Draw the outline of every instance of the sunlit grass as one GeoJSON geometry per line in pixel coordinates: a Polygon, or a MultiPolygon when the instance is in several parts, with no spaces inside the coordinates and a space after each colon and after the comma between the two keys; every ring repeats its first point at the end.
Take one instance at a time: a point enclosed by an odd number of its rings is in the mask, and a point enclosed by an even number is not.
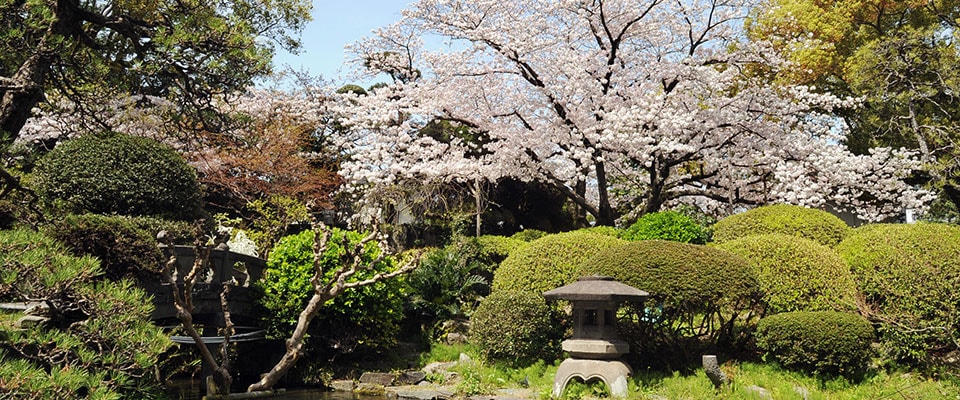
{"type": "MultiPolygon", "coordinates": [[[[820,400],[871,400],[894,399],[927,400],[960,400],[960,386],[953,382],[928,379],[914,373],[874,371],[861,382],[853,383],[841,378],[826,380],[796,372],[787,371],[771,364],[735,363],[723,367],[732,380],[730,385],[716,390],[701,369],[689,375],[656,371],[635,371],[630,387],[629,399],[667,399],[672,400],[733,399],[820,400]]],[[[554,375],[560,362],[549,364],[541,362],[522,368],[511,368],[505,365],[485,362],[478,357],[476,348],[468,345],[449,346],[436,344],[421,359],[422,365],[435,361],[457,361],[462,353],[467,354],[474,362],[460,364],[451,369],[460,376],[455,382],[445,382],[456,386],[459,395],[493,394],[502,389],[528,389],[529,396],[544,399],[550,398],[554,375]]],[[[607,391],[600,385],[592,382],[587,384],[576,382],[568,387],[563,396],[564,400],[606,397],[607,391]]]]}

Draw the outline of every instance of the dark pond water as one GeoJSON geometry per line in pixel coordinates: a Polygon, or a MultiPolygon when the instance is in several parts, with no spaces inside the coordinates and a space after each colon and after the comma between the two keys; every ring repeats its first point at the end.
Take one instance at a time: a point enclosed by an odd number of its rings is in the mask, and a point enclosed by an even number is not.
{"type": "MultiPolygon", "coordinates": [[[[362,396],[350,393],[342,392],[334,392],[317,389],[288,389],[274,396],[261,398],[267,400],[384,400],[384,397],[372,396],[362,396]]],[[[178,380],[168,384],[166,392],[173,397],[171,398],[182,400],[201,400],[204,394],[204,388],[201,384],[201,380],[178,380]]]]}

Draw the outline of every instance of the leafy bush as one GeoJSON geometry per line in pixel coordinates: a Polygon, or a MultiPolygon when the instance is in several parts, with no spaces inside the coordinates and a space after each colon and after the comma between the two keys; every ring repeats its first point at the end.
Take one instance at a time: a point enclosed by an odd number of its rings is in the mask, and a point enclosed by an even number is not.
{"type": "Polygon", "coordinates": [[[469,335],[471,342],[479,347],[482,354],[489,360],[507,361],[515,365],[529,364],[539,359],[552,360],[559,355],[559,343],[563,333],[555,313],[540,294],[520,291],[502,290],[493,293],[482,301],[472,317],[469,335]]]}
{"type": "Polygon", "coordinates": [[[855,314],[829,311],[819,312],[789,312],[769,316],[759,321],[756,333],[757,346],[765,352],[767,356],[786,368],[830,376],[844,376],[848,378],[856,378],[864,372],[871,357],[871,344],[874,338],[874,331],[870,322],[855,314]]]}
{"type": "MultiPolygon", "coordinates": [[[[310,339],[320,352],[331,351],[343,353],[385,350],[394,345],[403,311],[402,282],[394,279],[346,291],[324,305],[311,326],[310,339]]],[[[296,323],[299,312],[303,309],[313,292],[313,287],[310,281],[314,271],[313,247],[315,234],[311,229],[295,235],[291,235],[280,239],[269,255],[264,276],[259,285],[264,291],[262,303],[268,310],[265,320],[270,335],[277,337],[286,337],[296,323]]],[[[363,238],[360,233],[335,228],[327,249],[322,258],[321,265],[328,279],[334,269],[338,268],[346,249],[351,249],[363,238]]],[[[375,273],[395,270],[395,260],[391,257],[386,257],[370,270],[359,272],[351,278],[359,280],[371,278],[375,273]]],[[[380,249],[374,242],[369,242],[360,258],[365,262],[371,262],[378,256],[380,249]]]]}
{"type": "Polygon", "coordinates": [[[622,233],[620,229],[610,226],[598,225],[600,226],[593,226],[591,227],[578,229],[577,231],[590,233],[614,237],[621,237],[622,233]]]}
{"type": "Polygon", "coordinates": [[[747,332],[752,329],[752,310],[759,301],[757,281],[747,259],[716,248],[677,242],[658,240],[634,242],[600,251],[583,262],[575,276],[596,274],[610,276],[621,282],[650,293],[645,307],[621,319],[621,326],[631,345],[631,352],[639,356],[641,362],[661,361],[674,368],[682,368],[695,359],[701,350],[714,350],[718,346],[728,351],[735,351],[747,338],[747,332]]]}
{"type": "Polygon", "coordinates": [[[682,213],[675,211],[665,211],[646,214],[622,232],[621,238],[629,241],[648,240],[656,239],[698,244],[705,244],[709,238],[709,232],[692,218],[682,213]]]}
{"type": "Polygon", "coordinates": [[[526,242],[515,238],[491,235],[483,235],[476,239],[479,245],[480,255],[483,259],[490,267],[490,271],[495,270],[509,255],[514,250],[526,244],[526,242]]]}
{"type": "Polygon", "coordinates": [[[850,230],[849,226],[837,217],[825,211],[784,204],[779,204],[760,207],[738,214],[727,217],[717,222],[713,228],[713,241],[720,243],[756,234],[778,233],[806,238],[827,246],[833,246],[840,242],[850,230]]]}
{"type": "Polygon", "coordinates": [[[852,275],[847,266],[833,249],[804,238],[779,234],[766,234],[745,237],[720,244],[718,248],[740,255],[751,261],[755,267],[757,279],[767,312],[771,314],[792,311],[852,311],[856,309],[857,288],[852,275]]]}
{"type": "Polygon", "coordinates": [[[75,256],[89,255],[95,257],[99,260],[107,278],[111,280],[118,280],[122,278],[132,278],[142,282],[148,280],[159,281],[159,267],[163,261],[156,237],[140,227],[129,217],[86,214],[84,215],[69,215],[46,230],[50,236],[66,244],[75,256]]]}
{"type": "Polygon", "coordinates": [[[420,260],[420,264],[407,278],[409,308],[422,323],[430,323],[469,316],[481,297],[489,292],[489,283],[480,273],[481,266],[480,262],[470,257],[465,257],[457,246],[450,245],[445,247],[428,251],[420,260]]]}
{"type": "Polygon", "coordinates": [[[29,314],[49,317],[46,322],[20,329],[15,323],[24,313],[0,313],[0,335],[3,344],[0,353],[0,392],[12,393],[19,398],[75,398],[84,395],[93,398],[146,398],[159,391],[159,383],[150,378],[159,357],[171,344],[165,334],[148,319],[154,307],[144,292],[125,280],[117,282],[100,281],[96,278],[102,274],[98,261],[91,257],[77,257],[70,255],[65,246],[40,233],[26,230],[0,231],[0,302],[32,301],[45,304],[29,314]]]}
{"type": "Polygon", "coordinates": [[[150,139],[117,134],[82,136],[59,145],[39,161],[34,171],[34,180],[38,194],[47,202],[62,205],[68,212],[105,214],[162,216],[173,220],[192,220],[199,215],[201,208],[201,195],[196,172],[175,150],[150,139]]]}
{"type": "Polygon", "coordinates": [[[878,335],[886,353],[896,360],[920,366],[933,366],[949,354],[959,350],[960,336],[960,274],[960,227],[945,224],[919,223],[915,224],[888,224],[868,225],[857,229],[837,247],[837,251],[850,267],[866,302],[864,313],[877,327],[878,335]]]}
{"type": "Polygon", "coordinates": [[[525,229],[514,234],[510,238],[519,240],[525,242],[531,242],[538,239],[543,237],[549,235],[547,232],[535,229],[525,229]]]}
{"type": "Polygon", "coordinates": [[[617,238],[580,231],[574,231],[546,236],[517,249],[509,255],[495,272],[492,286],[493,291],[504,290],[512,290],[525,291],[537,294],[574,282],[579,278],[577,267],[585,259],[605,249],[621,245],[625,242],[617,238]]]}

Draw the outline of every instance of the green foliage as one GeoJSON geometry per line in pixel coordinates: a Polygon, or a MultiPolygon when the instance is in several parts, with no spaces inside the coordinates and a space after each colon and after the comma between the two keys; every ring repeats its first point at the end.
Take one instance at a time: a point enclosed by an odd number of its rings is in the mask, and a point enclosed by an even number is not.
{"type": "MultiPolygon", "coordinates": [[[[318,352],[333,352],[344,353],[382,350],[394,346],[402,314],[402,283],[397,279],[377,282],[376,284],[348,290],[331,300],[322,308],[311,326],[310,339],[318,352]]],[[[306,305],[314,290],[310,280],[314,273],[314,262],[313,249],[315,234],[311,229],[297,234],[284,237],[276,244],[268,259],[264,277],[259,284],[264,292],[262,302],[268,311],[265,320],[271,336],[286,337],[296,323],[299,313],[306,305]]],[[[361,233],[334,228],[330,242],[320,261],[325,280],[329,280],[334,270],[341,267],[346,250],[354,247],[362,238],[361,233]]],[[[360,270],[351,280],[369,279],[378,272],[393,271],[396,263],[392,257],[386,257],[370,270],[360,270]]],[[[360,258],[365,263],[371,262],[381,253],[375,242],[368,242],[360,258]]]]}
{"type": "Polygon", "coordinates": [[[556,317],[557,313],[549,307],[543,297],[537,293],[508,290],[500,290],[493,293],[482,301],[471,319],[469,335],[471,342],[479,348],[482,355],[488,360],[492,361],[496,360],[503,361],[516,365],[525,365],[540,360],[554,360],[559,354],[559,345],[563,333],[556,317]]]}
{"type": "Polygon", "coordinates": [[[621,230],[615,227],[602,225],[594,226],[591,227],[578,229],[577,231],[591,233],[599,235],[603,235],[613,237],[621,237],[622,235],[621,230]]]}
{"type": "Polygon", "coordinates": [[[818,312],[788,312],[765,317],[758,324],[756,333],[757,345],[769,357],[784,367],[827,376],[843,376],[856,379],[862,376],[871,357],[871,344],[874,338],[874,331],[870,322],[855,314],[831,311],[818,312]]]}
{"type": "Polygon", "coordinates": [[[755,269],[758,282],[767,313],[771,314],[792,311],[852,311],[856,309],[857,289],[852,275],[848,267],[833,249],[804,238],[779,234],[765,234],[745,237],[722,243],[716,247],[739,255],[751,261],[755,269]]]}
{"type": "Polygon", "coordinates": [[[89,255],[97,258],[108,279],[113,280],[128,278],[144,281],[151,280],[159,282],[159,267],[163,260],[155,235],[138,227],[133,218],[118,216],[107,216],[92,214],[68,216],[47,229],[47,234],[68,246],[76,256],[89,255]]]}
{"type": "Polygon", "coordinates": [[[503,290],[516,290],[539,294],[576,281],[580,277],[577,267],[584,260],[601,251],[621,245],[626,242],[614,237],[579,231],[575,231],[545,236],[517,249],[506,258],[495,272],[492,287],[494,291],[503,290]]]}
{"type": "Polygon", "coordinates": [[[548,233],[540,230],[534,229],[527,229],[517,232],[510,237],[524,242],[530,242],[548,235],[548,233]]]}
{"type": "Polygon", "coordinates": [[[606,249],[585,260],[577,269],[577,276],[598,274],[612,277],[623,283],[651,293],[645,307],[621,318],[621,327],[628,337],[632,352],[640,356],[640,362],[662,362],[676,368],[686,367],[701,350],[714,350],[715,345],[726,351],[734,351],[743,344],[752,323],[751,311],[759,300],[757,281],[748,260],[717,248],[663,240],[645,240],[606,249]]]}
{"type": "Polygon", "coordinates": [[[928,367],[937,364],[941,358],[960,349],[960,293],[957,289],[960,285],[960,226],[931,223],[912,224],[888,224],[868,225],[857,229],[837,247],[837,251],[850,267],[866,302],[865,315],[876,324],[880,339],[886,353],[896,360],[917,366],[928,367]]]}
{"type": "Polygon", "coordinates": [[[483,235],[476,239],[479,245],[480,255],[489,266],[490,271],[494,270],[508,257],[511,252],[527,243],[516,238],[491,235],[483,235]]]}
{"type": "Polygon", "coordinates": [[[481,264],[475,259],[464,255],[459,246],[449,245],[443,248],[429,250],[421,259],[420,264],[407,278],[409,296],[407,301],[411,310],[421,322],[431,324],[451,319],[468,317],[482,296],[489,292],[489,282],[480,274],[481,264]]]}
{"type": "Polygon", "coordinates": [[[35,169],[34,182],[38,193],[44,201],[64,207],[68,212],[79,213],[114,214],[134,216],[160,216],[176,220],[192,220],[200,215],[201,195],[196,172],[175,150],[150,139],[117,134],[87,135],[61,144],[39,161],[35,169]]]}
{"type": "Polygon", "coordinates": [[[806,238],[827,246],[833,246],[840,242],[850,230],[849,226],[837,217],[827,212],[823,211],[785,204],[780,204],[760,207],[724,218],[716,223],[713,228],[713,238],[715,242],[720,243],[751,235],[773,233],[778,233],[806,238]]]}
{"type": "Polygon", "coordinates": [[[293,226],[307,224],[310,220],[309,210],[305,204],[296,199],[280,195],[273,195],[266,199],[260,199],[247,204],[247,208],[253,213],[252,224],[252,229],[247,230],[250,239],[254,241],[262,256],[269,258],[269,253],[264,253],[273,248],[277,242],[293,226]]]}
{"type": "Polygon", "coordinates": [[[682,213],[675,211],[665,211],[646,214],[624,231],[620,237],[628,241],[647,240],[656,239],[698,244],[705,244],[709,238],[709,232],[692,218],[682,213]]]}
{"type": "Polygon", "coordinates": [[[50,318],[46,322],[20,329],[14,323],[23,313],[0,314],[0,337],[4,338],[0,352],[0,392],[11,391],[25,398],[74,398],[85,395],[94,398],[142,398],[156,392],[159,385],[149,378],[158,358],[170,345],[169,339],[148,318],[154,307],[142,290],[125,280],[117,282],[96,281],[102,273],[97,261],[90,257],[70,256],[65,246],[40,233],[24,230],[0,231],[0,302],[24,301],[43,302],[48,308],[39,307],[31,315],[41,314],[50,318]]]}

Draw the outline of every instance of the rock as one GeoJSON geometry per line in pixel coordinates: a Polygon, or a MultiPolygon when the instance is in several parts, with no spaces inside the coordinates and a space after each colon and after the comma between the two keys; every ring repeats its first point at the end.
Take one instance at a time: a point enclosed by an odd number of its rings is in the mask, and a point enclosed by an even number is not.
{"type": "Polygon", "coordinates": [[[414,385],[419,383],[423,381],[426,377],[426,372],[422,371],[407,371],[400,374],[397,378],[397,383],[403,385],[414,385]]]}
{"type": "Polygon", "coordinates": [[[440,393],[435,390],[403,390],[395,392],[398,399],[419,400],[433,400],[440,399],[440,393]]]}
{"type": "Polygon", "coordinates": [[[456,365],[456,362],[434,362],[425,366],[422,370],[427,374],[432,374],[444,372],[455,365],[456,365]]]}
{"type": "Polygon", "coordinates": [[[805,400],[809,399],[810,393],[810,391],[806,388],[799,386],[794,386],[794,391],[798,394],[805,400]]]}
{"type": "Polygon", "coordinates": [[[378,396],[383,396],[386,394],[385,387],[382,385],[374,383],[359,383],[353,392],[361,395],[378,396]]]}
{"type": "Polygon", "coordinates": [[[753,385],[746,388],[746,391],[753,394],[762,399],[767,399],[772,400],[773,398],[769,390],[765,389],[765,388],[753,385]]]}
{"type": "Polygon", "coordinates": [[[352,392],[356,387],[356,383],[352,380],[336,380],[331,382],[330,386],[334,391],[345,392],[352,392]]]}
{"type": "Polygon", "coordinates": [[[473,362],[473,361],[468,355],[464,353],[460,353],[458,362],[462,364],[468,364],[473,362]]]}
{"type": "Polygon", "coordinates": [[[397,378],[396,374],[389,373],[371,372],[364,372],[359,379],[360,383],[367,383],[378,384],[382,386],[391,386],[397,378]]]}
{"type": "Polygon", "coordinates": [[[41,316],[31,315],[25,315],[17,320],[15,323],[15,326],[20,329],[29,329],[37,327],[42,325],[47,322],[49,318],[41,316]]]}
{"type": "Polygon", "coordinates": [[[445,339],[446,344],[450,345],[463,344],[467,342],[467,336],[460,333],[453,332],[446,334],[445,339]]]}

